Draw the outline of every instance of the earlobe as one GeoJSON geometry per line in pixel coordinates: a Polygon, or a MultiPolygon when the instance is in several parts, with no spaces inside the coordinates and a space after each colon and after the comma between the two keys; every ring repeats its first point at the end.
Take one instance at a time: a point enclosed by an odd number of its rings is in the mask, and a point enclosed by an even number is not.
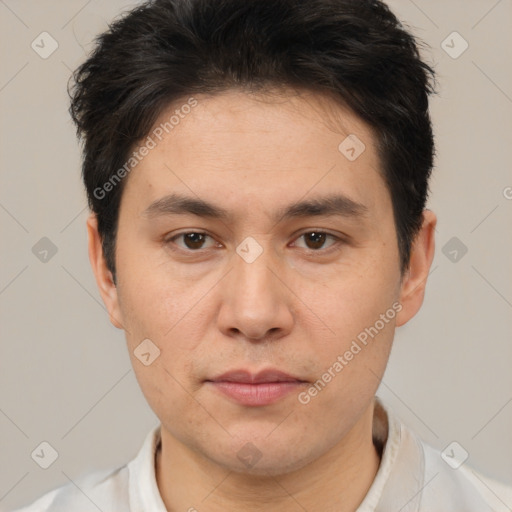
{"type": "Polygon", "coordinates": [[[400,301],[402,308],[396,318],[396,326],[399,327],[409,321],[420,309],[424,299],[426,284],[435,251],[435,229],[437,222],[436,214],[429,210],[424,210],[422,226],[411,247],[410,264],[402,280],[400,295],[400,301]]]}
{"type": "Polygon", "coordinates": [[[101,296],[109,315],[111,323],[116,327],[123,330],[122,316],[119,306],[117,288],[114,283],[112,273],[108,268],[105,261],[102,244],[101,237],[98,231],[96,214],[91,214],[87,220],[88,244],[88,250],[90,263],[95,276],[97,285],[101,296]]]}

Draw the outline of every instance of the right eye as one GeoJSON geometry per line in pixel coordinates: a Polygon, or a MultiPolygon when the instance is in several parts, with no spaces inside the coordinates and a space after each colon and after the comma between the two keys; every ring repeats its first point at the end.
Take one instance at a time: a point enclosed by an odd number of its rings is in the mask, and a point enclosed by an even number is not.
{"type": "Polygon", "coordinates": [[[216,242],[209,234],[202,232],[191,231],[193,232],[183,232],[167,238],[165,241],[167,243],[172,243],[178,246],[180,250],[183,250],[189,252],[196,252],[202,249],[206,249],[209,247],[204,247],[205,242],[208,238],[213,241],[213,245],[209,246],[211,247],[215,246],[216,242]],[[183,246],[175,241],[182,239],[183,246]]]}

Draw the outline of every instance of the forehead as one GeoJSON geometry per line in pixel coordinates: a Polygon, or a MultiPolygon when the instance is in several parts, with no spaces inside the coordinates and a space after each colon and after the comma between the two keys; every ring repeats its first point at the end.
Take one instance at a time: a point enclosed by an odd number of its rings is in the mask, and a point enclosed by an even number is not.
{"type": "Polygon", "coordinates": [[[266,210],[271,204],[278,208],[280,200],[289,199],[297,200],[310,194],[339,192],[356,202],[365,204],[369,209],[388,200],[386,187],[381,175],[374,137],[371,128],[350,111],[342,107],[331,99],[310,93],[282,92],[270,94],[251,94],[235,90],[213,95],[198,95],[175,102],[162,112],[148,136],[153,140],[152,147],[131,172],[124,194],[136,200],[140,212],[164,195],[178,191],[204,198],[216,199],[224,204],[247,210],[249,205],[262,205],[266,210]]]}

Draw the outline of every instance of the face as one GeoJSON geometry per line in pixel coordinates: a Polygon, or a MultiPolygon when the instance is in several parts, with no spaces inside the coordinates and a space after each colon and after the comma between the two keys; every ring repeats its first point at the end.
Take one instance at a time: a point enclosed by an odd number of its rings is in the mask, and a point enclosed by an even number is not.
{"type": "MultiPolygon", "coordinates": [[[[421,301],[416,290],[429,262],[429,251],[423,248],[402,280],[391,199],[380,172],[373,134],[361,120],[327,100],[308,93],[261,97],[232,91],[213,96],[194,96],[197,103],[192,109],[183,109],[178,123],[160,138],[127,177],[120,209],[116,251],[117,287],[109,281],[96,245],[94,219],[90,219],[91,255],[101,291],[114,324],[125,329],[132,364],[143,393],[162,424],[163,434],[212,462],[235,471],[276,474],[297,469],[327,453],[354,432],[370,406],[387,362],[395,327],[414,315],[421,301]]],[[[154,126],[168,120],[179,105],[173,105],[154,126]]]]}

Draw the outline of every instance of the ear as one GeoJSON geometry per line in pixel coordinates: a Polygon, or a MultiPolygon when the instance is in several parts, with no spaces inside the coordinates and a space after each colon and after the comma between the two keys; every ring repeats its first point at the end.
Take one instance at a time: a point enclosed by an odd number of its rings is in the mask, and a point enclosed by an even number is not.
{"type": "Polygon", "coordinates": [[[435,251],[435,229],[437,222],[436,214],[429,210],[424,210],[422,226],[411,247],[410,264],[402,279],[400,294],[400,302],[402,306],[402,310],[396,315],[396,326],[399,327],[409,321],[419,310],[423,302],[424,298],[426,284],[435,251]]]}
{"type": "Polygon", "coordinates": [[[122,319],[121,311],[119,305],[117,289],[114,283],[112,274],[107,267],[100,236],[97,225],[97,219],[95,214],[91,214],[87,219],[88,247],[89,258],[99,291],[108,313],[112,324],[117,328],[124,329],[122,319]]]}

